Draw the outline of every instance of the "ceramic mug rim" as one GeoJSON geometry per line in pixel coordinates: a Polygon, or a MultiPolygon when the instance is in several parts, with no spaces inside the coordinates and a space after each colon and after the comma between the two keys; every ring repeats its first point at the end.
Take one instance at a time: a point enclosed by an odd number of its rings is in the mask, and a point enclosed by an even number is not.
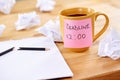
{"type": "Polygon", "coordinates": [[[94,9],[91,8],[87,8],[87,7],[75,7],[75,8],[67,8],[67,9],[64,9],[60,11],[60,16],[65,17],[65,18],[86,18],[86,17],[92,16],[95,12],[94,9]],[[86,15],[85,16],[77,16],[77,17],[74,16],[68,16],[68,15],[72,15],[72,14],[74,15],[76,13],[76,14],[78,13],[78,14],[82,14],[81,12],[86,11],[86,15]],[[73,13],[71,13],[72,11],[73,13]],[[77,11],[75,12],[75,11],[77,11]]]}

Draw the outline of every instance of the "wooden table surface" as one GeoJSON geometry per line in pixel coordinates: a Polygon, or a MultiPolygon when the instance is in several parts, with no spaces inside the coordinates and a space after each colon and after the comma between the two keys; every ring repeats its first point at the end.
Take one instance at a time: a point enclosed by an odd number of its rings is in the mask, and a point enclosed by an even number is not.
{"type": "MultiPolygon", "coordinates": [[[[105,0],[105,2],[103,2],[95,0],[87,1],[89,0],[56,0],[56,4],[55,9],[51,12],[47,13],[43,13],[41,12],[35,7],[36,3],[37,0],[18,0],[11,12],[10,14],[6,15],[2,13],[0,13],[0,24],[5,24],[6,26],[6,28],[2,35],[1,37],[0,35],[0,41],[3,41],[13,39],[19,39],[31,37],[35,37],[35,34],[38,32],[35,32],[35,30],[46,22],[51,19],[54,20],[58,14],[61,9],[71,7],[82,6],[95,8],[96,10],[100,10],[99,9],[104,12],[110,16],[111,23],[109,27],[112,26],[114,26],[118,31],[119,29],[118,25],[112,24],[115,22],[118,24],[120,21],[120,19],[118,22],[118,18],[120,17],[119,13],[116,18],[116,14],[117,13],[113,14],[109,12],[111,8],[108,7],[112,6],[113,7],[110,3],[105,0]],[[20,13],[31,12],[31,11],[35,11],[40,15],[41,23],[41,24],[36,26],[36,27],[26,30],[18,31],[16,31],[15,26],[15,22],[17,21],[19,12],[20,13]],[[117,21],[114,21],[115,19],[117,21]],[[103,9],[102,7],[103,5],[103,9]],[[108,14],[107,12],[108,10],[108,14]],[[113,18],[114,20],[112,20],[113,18]]],[[[74,75],[72,78],[64,78],[59,80],[120,80],[120,60],[113,60],[109,58],[102,58],[97,55],[98,53],[98,48],[99,42],[104,36],[103,34],[98,40],[93,43],[92,47],[87,51],[80,53],[71,52],[65,49],[64,50],[63,43],[56,43],[63,56],[71,69],[74,75]]],[[[112,8],[115,10],[119,10],[119,8],[112,8]]],[[[109,32],[109,28],[106,32],[106,33],[109,32]]],[[[98,29],[99,29],[99,27],[95,28],[98,29]]],[[[99,23],[99,20],[98,21],[99,23]]]]}

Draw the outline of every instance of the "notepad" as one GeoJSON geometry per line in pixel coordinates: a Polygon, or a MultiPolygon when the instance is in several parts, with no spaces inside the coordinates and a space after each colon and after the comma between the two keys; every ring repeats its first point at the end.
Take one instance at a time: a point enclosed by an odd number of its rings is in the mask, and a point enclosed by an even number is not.
{"type": "Polygon", "coordinates": [[[0,42],[0,52],[2,48],[3,49],[14,46],[15,47],[43,47],[51,49],[47,51],[30,51],[14,50],[9,53],[6,54],[0,57],[0,80],[38,80],[59,78],[66,77],[72,77],[73,75],[73,74],[70,68],[67,64],[59,50],[53,41],[46,37],[40,37],[38,38],[29,38],[25,39],[17,40],[8,41],[0,42]]]}

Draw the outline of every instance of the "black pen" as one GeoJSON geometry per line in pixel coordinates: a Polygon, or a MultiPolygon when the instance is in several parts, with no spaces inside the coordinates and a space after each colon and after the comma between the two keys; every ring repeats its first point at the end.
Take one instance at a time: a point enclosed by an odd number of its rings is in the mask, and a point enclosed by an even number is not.
{"type": "Polygon", "coordinates": [[[51,49],[46,48],[42,48],[30,47],[19,47],[18,51],[19,50],[26,50],[39,51],[47,51],[51,49]]]}
{"type": "Polygon", "coordinates": [[[1,56],[10,52],[15,48],[13,47],[11,48],[10,48],[0,53],[0,57],[1,56]]]}

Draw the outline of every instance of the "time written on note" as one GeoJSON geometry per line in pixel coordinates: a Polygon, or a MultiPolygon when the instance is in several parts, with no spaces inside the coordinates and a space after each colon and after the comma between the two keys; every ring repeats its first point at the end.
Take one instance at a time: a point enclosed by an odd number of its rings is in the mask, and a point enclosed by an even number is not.
{"type": "Polygon", "coordinates": [[[74,44],[75,46],[79,44],[81,46],[76,46],[79,47],[83,46],[87,47],[91,45],[92,41],[92,28],[91,19],[88,19],[84,20],[65,20],[64,25],[64,45],[71,47],[72,45],[74,48],[74,44]]]}
{"type": "Polygon", "coordinates": [[[75,31],[78,33],[76,34],[71,34],[73,33],[69,34],[71,33],[64,35],[67,37],[65,38],[71,39],[75,39],[73,40],[79,39],[77,40],[84,39],[88,36],[84,33],[79,32],[84,29],[85,30],[90,28],[89,25],[90,24],[80,25],[71,25],[67,23],[65,27],[66,29],[74,32],[75,31]]]}

